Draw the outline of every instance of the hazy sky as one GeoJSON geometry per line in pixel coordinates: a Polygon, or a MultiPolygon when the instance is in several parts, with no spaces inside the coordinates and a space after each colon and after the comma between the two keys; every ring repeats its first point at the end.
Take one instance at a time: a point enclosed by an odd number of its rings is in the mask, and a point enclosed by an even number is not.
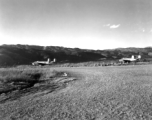
{"type": "Polygon", "coordinates": [[[0,44],[28,44],[48,46],[54,46],[75,47],[91,49],[108,49],[120,47],[141,47],[152,46],[152,0],[0,0],[0,44]]]}

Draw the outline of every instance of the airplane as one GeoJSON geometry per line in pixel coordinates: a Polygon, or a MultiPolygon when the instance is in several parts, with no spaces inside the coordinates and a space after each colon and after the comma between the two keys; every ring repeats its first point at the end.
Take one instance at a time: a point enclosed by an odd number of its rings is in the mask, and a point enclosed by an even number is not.
{"type": "Polygon", "coordinates": [[[40,65],[38,66],[48,65],[52,64],[56,62],[56,59],[54,57],[53,61],[50,61],[49,57],[47,61],[36,61],[31,64],[35,66],[40,65]]]}
{"type": "Polygon", "coordinates": [[[135,59],[135,56],[133,54],[131,58],[123,58],[119,60],[119,62],[126,63],[135,62],[141,59],[141,55],[138,55],[135,59]]]}

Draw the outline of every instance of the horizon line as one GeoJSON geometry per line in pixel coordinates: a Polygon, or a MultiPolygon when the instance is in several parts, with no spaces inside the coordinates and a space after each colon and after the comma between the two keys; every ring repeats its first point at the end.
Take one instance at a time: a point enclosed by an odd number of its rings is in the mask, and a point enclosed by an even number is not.
{"type": "Polygon", "coordinates": [[[134,46],[126,47],[120,47],[114,48],[100,49],[93,49],[89,48],[91,49],[87,48],[89,49],[85,48],[73,47],[60,46],[50,45],[45,46],[47,45],[43,45],[29,44],[0,44],[0,46],[4,46],[7,45],[5,46],[9,45],[7,46],[11,45],[15,45],[13,46],[17,45],[30,46],[34,46],[47,47],[59,47],[66,48],[77,49],[90,50],[97,50],[95,51],[100,50],[110,50],[121,49],[134,48],[152,48],[152,46],[138,47],[132,47],[134,46]]]}

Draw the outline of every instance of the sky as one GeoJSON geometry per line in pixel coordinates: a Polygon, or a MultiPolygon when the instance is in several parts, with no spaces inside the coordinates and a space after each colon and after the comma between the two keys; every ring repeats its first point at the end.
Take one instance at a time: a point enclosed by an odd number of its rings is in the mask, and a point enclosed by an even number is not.
{"type": "Polygon", "coordinates": [[[60,46],[73,48],[94,49],[108,49],[128,47],[143,47],[152,46],[152,0],[0,0],[0,45],[5,44],[27,44],[31,45],[52,46],[60,46]]]}

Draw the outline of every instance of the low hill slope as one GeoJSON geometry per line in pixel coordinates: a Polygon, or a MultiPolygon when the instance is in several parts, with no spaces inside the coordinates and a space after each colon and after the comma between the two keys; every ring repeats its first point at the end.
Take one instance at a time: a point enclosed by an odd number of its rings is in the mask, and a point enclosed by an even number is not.
{"type": "Polygon", "coordinates": [[[31,62],[38,60],[47,60],[47,58],[54,59],[52,58],[56,58],[57,60],[57,62],[80,62],[95,61],[104,60],[102,59],[111,60],[109,59],[115,60],[119,59],[123,57],[129,57],[134,54],[134,55],[141,54],[143,58],[152,58],[152,49],[151,47],[143,48],[121,48],[109,50],[93,50],[74,48],[68,48],[53,46],[43,46],[25,45],[4,45],[0,46],[0,66],[4,66],[21,65],[27,65],[31,64],[31,62]]]}

